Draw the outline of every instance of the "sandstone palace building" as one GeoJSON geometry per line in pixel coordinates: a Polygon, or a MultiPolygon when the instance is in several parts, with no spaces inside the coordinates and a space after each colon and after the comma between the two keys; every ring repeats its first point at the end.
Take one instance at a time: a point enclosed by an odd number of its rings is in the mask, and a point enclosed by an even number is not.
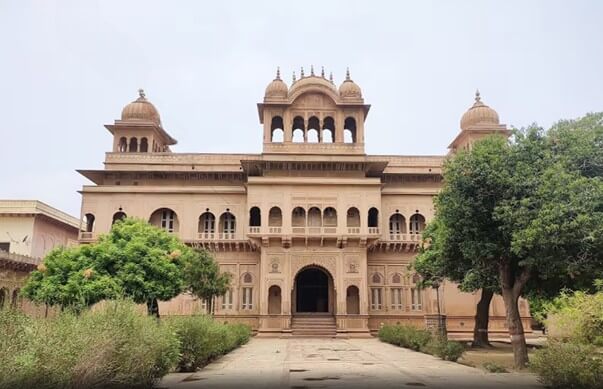
{"type": "MultiPolygon", "coordinates": [[[[224,320],[237,320],[251,324],[260,334],[295,335],[311,331],[342,336],[359,336],[377,330],[382,323],[413,323],[423,327],[439,311],[446,316],[449,332],[471,332],[478,294],[462,294],[454,284],[446,284],[438,291],[417,287],[418,276],[408,269],[422,240],[422,231],[434,214],[433,198],[442,185],[441,169],[446,156],[365,155],[365,122],[371,106],[365,103],[360,88],[348,74],[339,88],[323,74],[302,75],[289,86],[278,75],[266,88],[263,101],[257,105],[264,150],[259,154],[173,153],[170,148],[176,141],[161,124],[159,112],[143,94],[122,109],[121,118],[105,126],[113,136],[113,145],[102,170],[80,170],[93,184],[82,188],[82,230],[79,242],[92,242],[101,234],[109,231],[113,222],[126,216],[141,218],[178,236],[190,245],[211,250],[223,271],[232,274],[231,289],[215,303],[215,315],[224,320]]],[[[475,140],[492,133],[508,136],[507,126],[500,124],[498,114],[482,102],[478,93],[473,104],[461,118],[460,131],[451,128],[450,153],[470,147],[475,140]]],[[[202,303],[185,294],[161,306],[162,313],[187,314],[200,311],[202,303]]],[[[491,309],[491,331],[505,331],[503,301],[495,297],[491,309]]],[[[530,329],[527,303],[520,302],[525,328],[530,329]]]]}

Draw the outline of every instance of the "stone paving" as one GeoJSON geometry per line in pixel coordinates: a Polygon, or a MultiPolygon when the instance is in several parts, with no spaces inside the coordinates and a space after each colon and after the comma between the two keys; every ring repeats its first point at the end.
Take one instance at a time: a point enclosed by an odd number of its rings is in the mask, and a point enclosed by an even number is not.
{"type": "Polygon", "coordinates": [[[278,339],[254,338],[249,343],[194,373],[180,373],[167,375],[158,386],[164,388],[186,389],[191,388],[283,388],[296,389],[329,388],[504,388],[512,387],[516,389],[541,388],[533,375],[526,373],[493,374],[452,362],[447,362],[431,356],[383,343],[376,339],[278,339]]]}

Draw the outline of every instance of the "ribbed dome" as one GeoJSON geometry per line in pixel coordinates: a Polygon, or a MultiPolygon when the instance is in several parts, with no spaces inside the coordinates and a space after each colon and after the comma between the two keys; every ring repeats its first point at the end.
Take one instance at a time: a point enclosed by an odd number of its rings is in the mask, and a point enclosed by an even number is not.
{"type": "Polygon", "coordinates": [[[280,75],[280,69],[277,69],[276,78],[266,87],[265,94],[265,98],[286,98],[288,93],[288,87],[285,82],[281,80],[280,75]]]}
{"type": "Polygon", "coordinates": [[[304,77],[294,82],[291,87],[289,91],[290,96],[297,90],[303,87],[312,86],[324,86],[331,89],[336,92],[335,86],[328,80],[322,77],[313,75],[304,77]]]}
{"type": "Polygon", "coordinates": [[[475,102],[471,108],[466,112],[464,114],[461,119],[460,126],[462,130],[465,130],[471,126],[479,124],[491,124],[498,125],[500,122],[498,113],[493,109],[483,103],[481,99],[479,91],[476,91],[475,102]]]}
{"type": "Polygon", "coordinates": [[[362,93],[360,87],[355,83],[351,80],[349,70],[349,68],[346,72],[346,78],[339,88],[339,93],[341,97],[345,99],[348,98],[362,98],[362,93]]]}
{"type": "Polygon", "coordinates": [[[138,120],[151,121],[160,126],[161,124],[160,116],[157,110],[153,104],[146,99],[144,91],[141,88],[139,91],[139,97],[134,101],[124,107],[121,114],[121,120],[125,121],[134,120],[138,120]]]}

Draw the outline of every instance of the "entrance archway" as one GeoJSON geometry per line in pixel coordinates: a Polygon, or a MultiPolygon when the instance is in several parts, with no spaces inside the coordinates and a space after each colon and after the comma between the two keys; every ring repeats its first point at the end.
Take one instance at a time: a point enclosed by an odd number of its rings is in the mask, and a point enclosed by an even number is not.
{"type": "Polygon", "coordinates": [[[335,291],[332,276],[324,269],[318,266],[309,266],[299,271],[295,278],[292,300],[292,313],[297,314],[334,314],[335,291]]]}

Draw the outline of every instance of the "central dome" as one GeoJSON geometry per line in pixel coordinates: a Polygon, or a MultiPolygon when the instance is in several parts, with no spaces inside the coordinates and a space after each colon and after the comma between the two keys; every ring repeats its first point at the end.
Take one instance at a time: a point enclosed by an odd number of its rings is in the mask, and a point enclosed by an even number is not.
{"type": "Polygon", "coordinates": [[[125,106],[122,111],[121,116],[121,121],[129,121],[133,120],[150,121],[161,127],[161,122],[159,113],[155,106],[151,102],[147,100],[143,89],[139,89],[139,97],[134,101],[125,106]]]}

